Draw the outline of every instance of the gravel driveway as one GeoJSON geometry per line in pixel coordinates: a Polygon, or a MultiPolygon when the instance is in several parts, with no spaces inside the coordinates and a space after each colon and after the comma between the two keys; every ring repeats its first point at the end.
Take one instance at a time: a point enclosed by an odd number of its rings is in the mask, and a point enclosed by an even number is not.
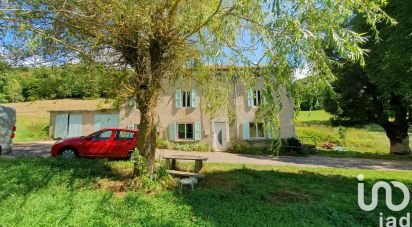
{"type": "MultiPolygon", "coordinates": [[[[222,152],[182,152],[170,150],[159,149],[157,153],[158,158],[167,154],[185,154],[205,156],[209,158],[207,162],[220,163],[230,163],[253,164],[261,165],[296,166],[326,167],[345,168],[373,169],[388,170],[412,170],[412,166],[410,161],[400,161],[384,160],[366,159],[344,158],[335,158],[315,156],[305,157],[295,157],[283,156],[279,157],[269,156],[252,155],[234,154],[222,152]]],[[[39,156],[46,157],[50,156],[50,149],[54,141],[40,141],[42,142],[28,143],[23,143],[15,144],[12,153],[3,156],[12,158],[17,157],[24,157],[39,156]]]]}

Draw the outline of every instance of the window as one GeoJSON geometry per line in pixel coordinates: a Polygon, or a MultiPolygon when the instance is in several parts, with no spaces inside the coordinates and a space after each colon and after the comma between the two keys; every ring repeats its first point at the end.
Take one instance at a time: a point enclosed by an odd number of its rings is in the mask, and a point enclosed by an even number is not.
{"type": "Polygon", "coordinates": [[[258,106],[260,105],[262,101],[262,97],[261,92],[260,90],[253,90],[253,104],[254,106],[258,106]]]}
{"type": "Polygon", "coordinates": [[[194,126],[193,124],[189,124],[183,123],[185,124],[178,124],[177,130],[178,132],[178,139],[189,140],[193,140],[194,138],[194,126]]]}
{"type": "Polygon", "coordinates": [[[248,92],[248,97],[247,95],[248,101],[248,106],[251,107],[257,107],[262,104],[264,98],[263,96],[263,92],[261,90],[257,90],[251,89],[248,92]]]}
{"type": "Polygon", "coordinates": [[[191,92],[189,91],[183,91],[182,93],[183,105],[181,106],[186,107],[192,107],[191,102],[191,92]]]}
{"type": "Polygon", "coordinates": [[[175,105],[177,109],[182,108],[196,108],[197,106],[197,95],[196,90],[189,90],[183,91],[179,89],[180,90],[176,90],[175,95],[175,105]]]}
{"type": "Polygon", "coordinates": [[[112,132],[110,129],[109,131],[105,131],[96,133],[91,136],[92,140],[109,140],[111,136],[112,132]]]}
{"type": "Polygon", "coordinates": [[[139,128],[139,124],[137,124],[129,123],[126,128],[127,129],[134,130],[138,130],[139,128]]]}
{"type": "Polygon", "coordinates": [[[115,139],[118,140],[133,140],[134,138],[135,133],[126,131],[116,131],[116,134],[115,139]]]}
{"type": "Polygon", "coordinates": [[[249,127],[250,137],[251,139],[255,138],[265,138],[264,127],[263,123],[251,123],[253,122],[249,123],[249,127]]]}
{"type": "Polygon", "coordinates": [[[128,102],[128,104],[129,108],[134,109],[132,108],[137,109],[138,109],[137,101],[132,99],[131,98],[128,102]]]}

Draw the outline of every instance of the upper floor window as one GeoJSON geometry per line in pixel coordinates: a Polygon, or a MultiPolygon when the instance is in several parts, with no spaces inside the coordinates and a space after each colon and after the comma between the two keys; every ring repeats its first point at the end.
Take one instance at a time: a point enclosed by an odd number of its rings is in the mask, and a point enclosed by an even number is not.
{"type": "Polygon", "coordinates": [[[176,108],[196,108],[197,106],[197,95],[196,90],[186,90],[184,91],[180,90],[176,90],[175,95],[175,104],[176,108]]]}
{"type": "Polygon", "coordinates": [[[263,100],[263,92],[261,90],[251,89],[248,92],[248,106],[251,107],[256,107],[262,104],[263,100]]]}
{"type": "Polygon", "coordinates": [[[133,99],[130,99],[128,102],[128,104],[129,108],[133,108],[138,109],[137,101],[133,99]]]}
{"type": "Polygon", "coordinates": [[[191,102],[191,91],[182,91],[182,98],[183,100],[182,107],[192,107],[191,102]]]}

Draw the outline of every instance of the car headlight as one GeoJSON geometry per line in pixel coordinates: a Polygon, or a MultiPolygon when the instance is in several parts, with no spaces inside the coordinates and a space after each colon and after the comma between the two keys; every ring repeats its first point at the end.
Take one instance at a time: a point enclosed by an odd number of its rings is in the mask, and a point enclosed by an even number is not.
{"type": "Polygon", "coordinates": [[[64,142],[63,141],[63,139],[59,139],[61,140],[58,140],[54,143],[57,144],[64,142]]]}

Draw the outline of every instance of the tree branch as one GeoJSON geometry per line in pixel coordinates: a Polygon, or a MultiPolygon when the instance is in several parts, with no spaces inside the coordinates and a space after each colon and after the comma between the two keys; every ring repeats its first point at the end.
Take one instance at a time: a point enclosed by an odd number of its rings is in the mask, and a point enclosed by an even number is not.
{"type": "Polygon", "coordinates": [[[214,12],[202,23],[188,34],[189,35],[187,35],[183,38],[186,39],[190,37],[194,34],[196,33],[210,22],[213,18],[219,11],[221,7],[223,0],[220,0],[218,5],[214,12]]]}

